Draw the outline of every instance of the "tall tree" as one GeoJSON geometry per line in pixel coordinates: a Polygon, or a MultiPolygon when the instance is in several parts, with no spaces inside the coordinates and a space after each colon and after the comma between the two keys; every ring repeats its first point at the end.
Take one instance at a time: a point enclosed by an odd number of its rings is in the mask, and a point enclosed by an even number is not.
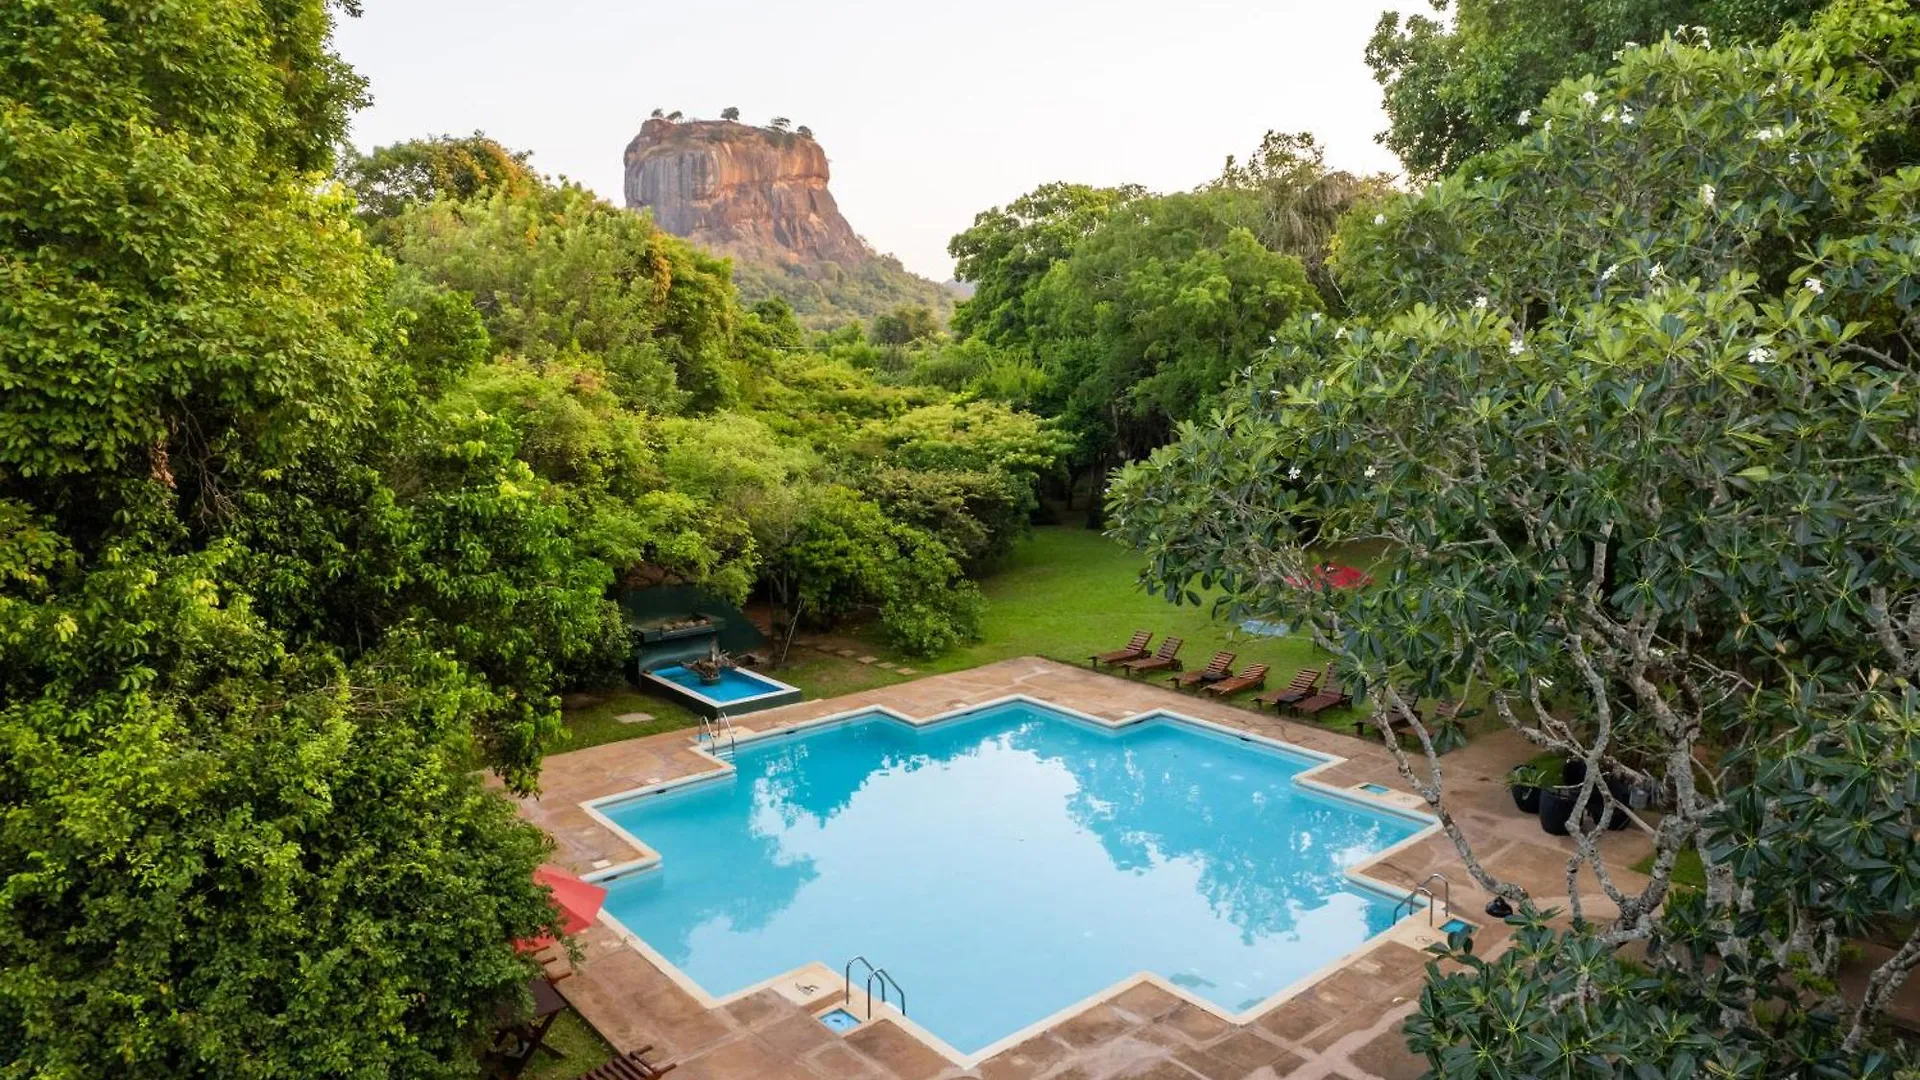
{"type": "MultiPolygon", "coordinates": [[[[0,12],[0,470],[0,1074],[27,1076],[222,1077],[471,1075],[482,1025],[523,996],[527,967],[509,943],[552,924],[553,912],[529,876],[546,843],[473,775],[475,722],[499,688],[404,617],[346,648],[250,591],[267,556],[335,529],[339,517],[396,519],[390,499],[364,497],[370,463],[343,453],[457,361],[410,364],[385,292],[387,271],[324,178],[362,85],[327,47],[334,8],[320,1],[184,0],[157,5],[75,0],[0,5],[0,12]],[[296,475],[314,502],[283,501],[277,529],[256,514],[259,500],[296,475]]],[[[445,573],[429,552],[484,550],[493,524],[447,512],[399,569],[403,582],[445,573]]],[[[493,503],[536,548],[554,541],[549,509],[502,492],[502,477],[476,465],[493,503]]],[[[507,733],[480,742],[515,785],[528,787],[530,759],[507,733]]],[[[484,596],[471,595],[447,616],[473,615],[472,637],[485,637],[484,596]]],[[[460,351],[457,328],[422,332],[421,347],[460,351]]]]}
{"type": "Polygon", "coordinates": [[[1442,951],[1460,966],[1434,970],[1408,1034],[1437,1076],[1894,1076],[1903,1055],[1877,1042],[1877,1017],[1920,960],[1920,806],[1914,761],[1920,734],[1920,549],[1914,539],[1920,303],[1920,173],[1878,165],[1864,149],[1914,127],[1920,99],[1920,17],[1905,0],[1841,0],[1812,27],[1761,50],[1667,40],[1627,51],[1612,76],[1562,83],[1524,137],[1429,190],[1348,223],[1339,268],[1362,318],[1296,324],[1210,418],[1115,484],[1115,527],[1149,553],[1148,582],[1177,598],[1194,582],[1222,588],[1232,613],[1284,618],[1309,630],[1368,696],[1404,778],[1427,801],[1478,883],[1521,907],[1516,945],[1491,963],[1458,938],[1442,951]],[[1573,798],[1566,912],[1537,911],[1525,890],[1488,869],[1415,701],[1468,693],[1528,742],[1585,765],[1573,798]],[[1353,595],[1295,587],[1319,543],[1363,539],[1385,542],[1379,587],[1353,595]],[[1636,784],[1661,803],[1648,876],[1628,878],[1597,835],[1636,784]],[[1835,982],[1852,938],[1892,937],[1852,995],[1835,982]],[[1704,866],[1704,889],[1677,888],[1683,855],[1704,866]],[[1418,746],[1404,753],[1390,732],[1407,726],[1418,746]]]}
{"type": "Polygon", "coordinates": [[[1069,255],[1076,244],[1098,228],[1116,207],[1145,193],[1140,187],[1096,188],[1078,184],[1052,183],[1040,187],[1003,207],[996,207],[977,214],[971,227],[951,239],[947,251],[956,261],[955,276],[975,287],[973,296],[958,306],[951,322],[958,337],[979,337],[994,345],[1026,344],[1030,328],[1026,297],[1053,264],[1069,255]]]}
{"type": "Polygon", "coordinates": [[[1827,0],[1578,0],[1548,5],[1520,0],[1432,0],[1437,13],[1453,13],[1451,23],[1435,18],[1384,13],[1366,50],[1366,59],[1382,89],[1390,126],[1377,140],[1397,154],[1412,177],[1429,179],[1448,173],[1470,158],[1518,137],[1520,114],[1537,107],[1547,91],[1563,78],[1605,71],[1613,64],[1615,53],[1633,42],[1651,42],[1678,28],[1699,28],[1723,45],[1770,40],[1788,20],[1805,19],[1827,0]]]}
{"type": "MultiPolygon", "coordinates": [[[[444,198],[461,202],[498,191],[514,197],[528,197],[543,181],[528,165],[529,152],[513,152],[480,132],[464,137],[442,136],[412,140],[378,148],[363,156],[348,150],[337,171],[358,202],[362,218],[377,225],[391,220],[409,205],[444,198]]],[[[383,228],[376,234],[385,239],[390,238],[383,228]]]]}

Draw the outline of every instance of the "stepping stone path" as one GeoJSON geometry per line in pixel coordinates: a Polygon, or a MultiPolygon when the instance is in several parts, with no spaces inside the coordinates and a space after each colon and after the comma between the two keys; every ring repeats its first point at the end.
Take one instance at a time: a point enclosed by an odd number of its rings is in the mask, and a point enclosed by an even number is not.
{"type": "Polygon", "coordinates": [[[906,676],[913,676],[919,674],[918,670],[907,667],[900,667],[895,670],[898,674],[906,676]]]}
{"type": "Polygon", "coordinates": [[[878,661],[878,657],[873,655],[865,655],[857,658],[858,662],[864,665],[873,665],[878,661]]]}
{"type": "Polygon", "coordinates": [[[884,670],[892,672],[897,672],[900,666],[890,661],[883,661],[876,665],[884,670]]]}
{"type": "Polygon", "coordinates": [[[858,656],[857,651],[849,648],[842,648],[833,651],[838,655],[844,658],[852,659],[858,656]]]}
{"type": "Polygon", "coordinates": [[[624,724],[644,723],[655,719],[654,715],[646,712],[632,712],[619,715],[615,718],[617,722],[624,724]]]}

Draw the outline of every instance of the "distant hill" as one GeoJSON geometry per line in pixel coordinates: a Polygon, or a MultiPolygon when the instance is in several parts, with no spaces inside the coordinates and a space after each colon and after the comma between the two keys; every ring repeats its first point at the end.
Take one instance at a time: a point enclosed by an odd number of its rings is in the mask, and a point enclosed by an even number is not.
{"type": "Polygon", "coordinates": [[[824,150],[810,135],[725,121],[674,121],[653,117],[625,148],[625,205],[649,210],[662,229],[733,258],[737,285],[748,303],[771,295],[786,298],[806,325],[821,326],[870,317],[903,304],[926,305],[944,320],[951,312],[955,295],[942,285],[907,271],[896,258],[878,254],[850,227],[829,189],[829,166],[824,150]]]}

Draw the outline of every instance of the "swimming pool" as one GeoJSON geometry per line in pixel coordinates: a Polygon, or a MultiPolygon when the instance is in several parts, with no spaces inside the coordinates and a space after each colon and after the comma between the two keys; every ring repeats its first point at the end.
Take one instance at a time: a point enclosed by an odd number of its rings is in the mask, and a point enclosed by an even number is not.
{"type": "Polygon", "coordinates": [[[715,683],[706,683],[697,673],[683,665],[674,665],[643,672],[643,681],[652,689],[711,719],[723,713],[736,715],[798,702],[803,696],[799,689],[776,679],[742,668],[724,668],[715,683]]]}
{"type": "Polygon", "coordinates": [[[1358,946],[1393,922],[1394,900],[1358,886],[1345,871],[1427,827],[1427,822],[1308,789],[1294,779],[1322,761],[1162,718],[1109,731],[1034,701],[1001,703],[919,729],[879,714],[739,746],[733,774],[653,795],[601,801],[596,810],[661,856],[658,868],[608,880],[607,914],[714,997],[724,997],[816,960],[836,970],[857,954],[887,969],[910,995],[910,1018],[963,1054],[972,1054],[1141,971],[1152,971],[1230,1014],[1247,1010],[1358,946]]]}

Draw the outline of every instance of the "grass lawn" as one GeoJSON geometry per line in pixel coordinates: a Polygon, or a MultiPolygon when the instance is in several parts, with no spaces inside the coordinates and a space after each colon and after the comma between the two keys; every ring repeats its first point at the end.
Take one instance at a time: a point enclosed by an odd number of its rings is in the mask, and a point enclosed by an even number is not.
{"type": "Polygon", "coordinates": [[[572,1080],[613,1057],[612,1048],[588,1024],[569,1009],[559,1016],[547,1033],[544,1044],[562,1051],[566,1056],[562,1058],[539,1052],[522,1076],[528,1080],[572,1080]]]}

